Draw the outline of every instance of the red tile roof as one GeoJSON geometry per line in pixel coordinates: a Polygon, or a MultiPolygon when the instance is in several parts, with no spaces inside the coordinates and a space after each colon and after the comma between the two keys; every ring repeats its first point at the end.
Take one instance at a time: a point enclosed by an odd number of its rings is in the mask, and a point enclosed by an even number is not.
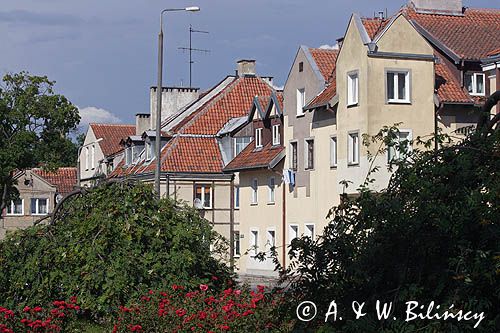
{"type": "Polygon", "coordinates": [[[435,73],[438,84],[437,94],[441,102],[448,103],[471,103],[472,101],[468,93],[465,89],[461,87],[460,83],[453,74],[446,64],[441,59],[440,63],[435,64],[435,73]]]}
{"type": "Polygon", "coordinates": [[[89,126],[91,127],[95,135],[96,139],[103,138],[103,139],[99,144],[105,156],[109,156],[122,150],[122,146],[120,145],[120,141],[128,136],[135,135],[135,125],[109,124],[103,124],[91,123],[89,126]]]}
{"type": "Polygon", "coordinates": [[[382,30],[384,29],[384,28],[390,20],[391,19],[370,18],[361,18],[361,20],[369,37],[373,40],[376,35],[382,30]]]}
{"type": "Polygon", "coordinates": [[[332,98],[336,95],[336,80],[331,80],[331,81],[328,86],[315,97],[306,107],[306,109],[312,109],[316,107],[323,106],[327,105],[332,98]]]}
{"type": "Polygon", "coordinates": [[[43,169],[35,168],[31,170],[38,175],[43,178],[49,183],[57,188],[57,192],[63,194],[67,194],[73,190],[77,183],[77,169],[73,167],[62,167],[53,172],[44,171],[43,169]]]}
{"type": "Polygon", "coordinates": [[[484,58],[489,54],[500,47],[500,9],[486,9],[466,8],[462,16],[427,14],[416,13],[412,8],[406,8],[404,12],[410,20],[414,21],[423,28],[436,39],[461,58],[469,60],[478,60],[484,58]]]}
{"type": "Polygon", "coordinates": [[[284,151],[285,147],[281,146],[273,146],[271,141],[267,145],[260,149],[256,149],[254,143],[252,142],[231,161],[224,169],[224,171],[233,171],[247,169],[268,168],[271,162],[277,158],[280,153],[284,151]]]}
{"type": "Polygon", "coordinates": [[[335,49],[310,48],[309,48],[309,52],[310,52],[318,67],[326,82],[329,80],[336,63],[337,58],[339,50],[335,49]]]}
{"type": "Polygon", "coordinates": [[[492,56],[499,55],[500,53],[500,47],[488,53],[487,56],[491,57],[492,56]]]}

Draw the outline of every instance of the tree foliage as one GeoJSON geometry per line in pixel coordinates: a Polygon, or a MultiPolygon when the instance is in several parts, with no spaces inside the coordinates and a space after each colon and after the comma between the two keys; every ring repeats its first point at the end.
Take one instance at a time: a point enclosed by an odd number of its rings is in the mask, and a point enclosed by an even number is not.
{"type": "Polygon", "coordinates": [[[10,235],[0,243],[0,304],[8,307],[41,304],[48,300],[77,296],[81,306],[96,315],[110,313],[113,307],[126,304],[151,289],[167,289],[174,283],[197,287],[201,283],[208,283],[213,275],[217,275],[221,284],[230,277],[226,266],[211,255],[210,246],[218,237],[207,221],[202,219],[194,209],[187,207],[178,207],[169,199],[156,200],[150,186],[145,184],[113,183],[91,189],[66,201],[57,213],[53,224],[36,226],[10,235]]]}
{"type": "MultiPolygon", "coordinates": [[[[284,282],[291,283],[289,307],[291,312],[303,300],[313,300],[322,313],[317,320],[307,323],[297,323],[297,327],[321,328],[321,331],[354,332],[462,332],[471,330],[475,322],[432,320],[416,320],[405,323],[405,302],[414,300],[424,305],[434,301],[441,306],[441,313],[453,303],[455,312],[460,310],[485,313],[485,317],[476,332],[500,332],[500,130],[489,122],[478,127],[477,132],[456,145],[444,145],[439,150],[417,149],[406,159],[393,162],[395,171],[386,190],[376,193],[370,192],[370,176],[355,196],[342,195],[341,204],[331,210],[331,221],[317,241],[306,237],[292,241],[289,253],[292,263],[284,275],[284,282]],[[376,300],[393,303],[393,308],[388,320],[377,320],[375,309],[376,300]],[[324,315],[334,299],[344,320],[324,324],[324,315]],[[351,306],[353,301],[366,302],[366,316],[355,320],[351,306]]],[[[372,141],[381,142],[383,147],[389,144],[397,128],[387,126],[372,141]]],[[[444,136],[439,135],[435,138],[443,141],[444,136]]],[[[432,146],[431,141],[426,141],[427,147],[432,146]]]]}
{"type": "Polygon", "coordinates": [[[55,82],[50,80],[45,76],[32,76],[25,72],[14,74],[8,74],[3,77],[3,82],[0,86],[0,212],[14,193],[13,172],[17,169],[23,169],[42,165],[50,169],[73,164],[76,156],[76,147],[68,137],[69,132],[75,129],[80,120],[77,108],[65,97],[55,93],[53,87],[55,82]]]}

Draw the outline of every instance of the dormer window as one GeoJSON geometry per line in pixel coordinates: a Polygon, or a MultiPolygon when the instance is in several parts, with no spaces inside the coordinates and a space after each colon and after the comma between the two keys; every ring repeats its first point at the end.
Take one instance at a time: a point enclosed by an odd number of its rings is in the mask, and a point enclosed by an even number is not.
{"type": "Polygon", "coordinates": [[[279,145],[280,143],[280,125],[278,124],[272,126],[272,131],[273,145],[279,145]]]}
{"type": "Polygon", "coordinates": [[[145,143],[145,148],[146,160],[148,161],[154,158],[154,152],[153,143],[150,141],[145,143]]]}
{"type": "Polygon", "coordinates": [[[132,153],[133,155],[132,146],[131,148],[130,146],[125,149],[125,164],[128,165],[132,164],[132,153]]]}
{"type": "Polygon", "coordinates": [[[484,96],[485,94],[485,75],[482,73],[465,73],[464,78],[464,85],[467,89],[468,91],[471,95],[475,95],[484,96]]]}
{"type": "Polygon", "coordinates": [[[257,148],[261,148],[263,147],[262,142],[262,128],[259,128],[255,129],[255,147],[257,148]]]}

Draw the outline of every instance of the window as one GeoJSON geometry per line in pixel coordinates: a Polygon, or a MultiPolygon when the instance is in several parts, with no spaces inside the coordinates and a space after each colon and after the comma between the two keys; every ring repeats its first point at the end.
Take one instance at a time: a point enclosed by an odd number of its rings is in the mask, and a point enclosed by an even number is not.
{"type": "Polygon", "coordinates": [[[262,146],[262,128],[258,128],[256,129],[255,130],[255,147],[257,148],[261,148],[262,146]]]}
{"type": "Polygon", "coordinates": [[[354,165],[359,163],[359,137],[358,133],[349,133],[348,136],[348,162],[350,165],[354,165]]]}
{"type": "Polygon", "coordinates": [[[258,181],[255,177],[252,181],[252,204],[257,204],[258,202],[258,181]]]}
{"type": "Polygon", "coordinates": [[[94,169],[95,169],[95,145],[92,145],[91,148],[91,168],[94,169]]]}
{"type": "Polygon", "coordinates": [[[293,239],[298,238],[299,234],[299,229],[298,225],[290,225],[289,228],[289,235],[290,243],[293,239]]]}
{"type": "Polygon", "coordinates": [[[239,231],[235,231],[234,234],[234,256],[236,257],[240,257],[241,253],[240,244],[240,233],[239,231]]]}
{"type": "Polygon", "coordinates": [[[274,177],[270,177],[269,179],[268,186],[268,203],[274,203],[275,201],[275,179],[274,177]]]}
{"type": "Polygon", "coordinates": [[[14,200],[12,200],[7,206],[7,215],[24,215],[24,199],[19,199],[21,198],[14,200]]]}
{"type": "Polygon", "coordinates": [[[386,73],[387,87],[387,98],[388,102],[399,103],[410,103],[409,90],[410,84],[409,71],[389,71],[386,73]]]}
{"type": "Polygon", "coordinates": [[[89,147],[85,147],[85,170],[89,170],[89,157],[90,159],[89,147]]]}
{"type": "Polygon", "coordinates": [[[297,92],[297,116],[302,116],[304,113],[303,107],[305,106],[305,89],[298,89],[297,92]]]}
{"type": "Polygon", "coordinates": [[[354,73],[349,73],[347,76],[347,105],[349,106],[358,104],[358,95],[359,87],[358,72],[352,72],[354,73]]]}
{"type": "Polygon", "coordinates": [[[212,208],[212,195],[211,186],[209,185],[196,185],[195,199],[199,199],[202,204],[203,209],[204,208],[208,208],[208,209],[212,208]]]}
{"type": "Polygon", "coordinates": [[[234,207],[237,209],[239,209],[240,205],[240,188],[239,186],[235,186],[234,191],[234,207]]]}
{"type": "Polygon", "coordinates": [[[48,213],[48,199],[46,198],[31,198],[31,214],[34,215],[47,215],[48,213]]]}
{"type": "Polygon", "coordinates": [[[268,230],[267,233],[267,243],[270,247],[271,248],[276,246],[276,237],[275,230],[268,230]]]}
{"type": "Polygon", "coordinates": [[[330,136],[330,167],[336,167],[337,165],[337,138],[336,136],[332,136],[331,138],[330,136]]]}
{"type": "Polygon", "coordinates": [[[313,224],[306,224],[305,227],[305,236],[310,237],[312,239],[314,239],[315,235],[315,225],[313,224]]]}
{"type": "Polygon", "coordinates": [[[280,125],[278,124],[272,126],[272,131],[273,145],[279,145],[280,143],[280,125]]]}
{"type": "Polygon", "coordinates": [[[129,147],[125,148],[125,164],[128,165],[132,164],[132,147],[129,147]]]}
{"type": "Polygon", "coordinates": [[[299,72],[303,72],[303,62],[299,62],[299,69],[298,67],[299,72]]]}
{"type": "Polygon", "coordinates": [[[148,161],[152,159],[153,157],[153,146],[151,141],[147,142],[146,141],[145,146],[146,160],[148,161]]]}
{"type": "Polygon", "coordinates": [[[250,143],[252,138],[250,137],[235,137],[234,140],[234,156],[237,156],[242,150],[246,148],[246,146],[250,143]]]}
{"type": "Polygon", "coordinates": [[[256,230],[252,230],[250,234],[250,252],[251,256],[256,256],[258,252],[258,231],[256,230]]]}
{"type": "Polygon", "coordinates": [[[387,149],[388,163],[389,163],[395,160],[402,160],[406,158],[411,151],[411,132],[407,130],[401,130],[395,135],[397,136],[390,144],[387,149]]]}
{"type": "Polygon", "coordinates": [[[297,170],[298,162],[297,158],[298,156],[297,146],[297,142],[291,142],[290,145],[291,154],[290,163],[290,168],[295,171],[297,170]]]}
{"type": "Polygon", "coordinates": [[[313,169],[314,167],[314,140],[312,139],[309,139],[305,140],[306,144],[306,169],[313,169]]]}
{"type": "Polygon", "coordinates": [[[468,91],[471,95],[480,95],[484,96],[485,94],[485,75],[482,73],[465,73],[464,78],[464,84],[468,91]]]}

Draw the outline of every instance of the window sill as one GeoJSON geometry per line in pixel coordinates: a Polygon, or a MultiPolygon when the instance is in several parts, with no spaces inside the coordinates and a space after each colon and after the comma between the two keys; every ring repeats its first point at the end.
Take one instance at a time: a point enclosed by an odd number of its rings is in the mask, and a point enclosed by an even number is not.
{"type": "Polygon", "coordinates": [[[306,168],[303,170],[308,171],[315,171],[315,169],[313,168],[306,168]]]}
{"type": "Polygon", "coordinates": [[[296,118],[300,118],[305,116],[305,113],[301,113],[303,114],[298,114],[297,113],[296,118]]]}
{"type": "Polygon", "coordinates": [[[358,101],[357,103],[347,104],[347,108],[351,108],[359,106],[359,105],[358,101]]]}
{"type": "Polygon", "coordinates": [[[472,96],[482,96],[482,97],[486,96],[485,93],[474,93],[470,92],[468,93],[472,96]]]}
{"type": "Polygon", "coordinates": [[[267,205],[275,205],[275,202],[268,202],[267,205]]]}
{"type": "Polygon", "coordinates": [[[389,100],[388,99],[387,104],[397,104],[410,105],[412,104],[411,101],[403,100],[389,100]]]}
{"type": "Polygon", "coordinates": [[[20,213],[22,214],[7,214],[4,216],[8,217],[19,216],[24,216],[24,213],[20,213]]]}
{"type": "Polygon", "coordinates": [[[331,171],[332,170],[336,170],[337,169],[337,165],[333,165],[335,166],[330,166],[331,171]]]}
{"type": "Polygon", "coordinates": [[[252,206],[257,206],[258,204],[258,202],[253,203],[255,202],[253,202],[249,204],[252,206]]]}
{"type": "Polygon", "coordinates": [[[240,255],[235,254],[234,253],[233,258],[238,259],[242,256],[240,255]]]}
{"type": "Polygon", "coordinates": [[[347,164],[349,168],[350,167],[359,167],[359,162],[354,162],[356,163],[349,163],[347,164]]]}
{"type": "Polygon", "coordinates": [[[35,216],[46,216],[49,214],[47,213],[33,213],[30,215],[35,216]]]}

